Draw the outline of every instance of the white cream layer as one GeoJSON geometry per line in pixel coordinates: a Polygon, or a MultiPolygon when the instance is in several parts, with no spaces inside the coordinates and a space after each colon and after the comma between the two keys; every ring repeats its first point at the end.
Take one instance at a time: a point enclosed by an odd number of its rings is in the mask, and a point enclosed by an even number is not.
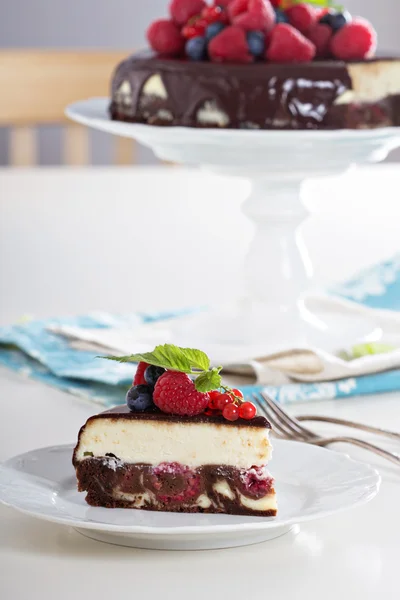
{"type": "Polygon", "coordinates": [[[95,457],[101,457],[108,453],[114,454],[122,461],[132,463],[143,463],[155,465],[164,462],[176,462],[196,468],[208,464],[217,464],[233,466],[239,469],[248,469],[254,466],[263,466],[269,461],[272,450],[268,437],[269,432],[268,428],[196,423],[178,423],[159,421],[146,421],[102,418],[89,421],[82,432],[76,454],[77,461],[85,459],[84,452],[90,452],[95,457]]]}
{"type": "Polygon", "coordinates": [[[380,61],[348,64],[348,70],[352,83],[352,89],[345,92],[336,100],[335,104],[366,103],[373,103],[392,95],[400,94],[400,61],[394,61],[382,60],[380,61]]]}

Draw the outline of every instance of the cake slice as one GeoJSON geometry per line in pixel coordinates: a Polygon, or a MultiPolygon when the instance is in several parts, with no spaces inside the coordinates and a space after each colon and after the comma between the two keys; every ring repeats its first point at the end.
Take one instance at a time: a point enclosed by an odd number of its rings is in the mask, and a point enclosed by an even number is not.
{"type": "MultiPolygon", "coordinates": [[[[134,384],[127,394],[127,404],[91,417],[81,429],[73,456],[79,491],[87,491],[86,500],[90,505],[111,508],[127,508],[190,513],[222,513],[238,515],[275,516],[277,511],[274,482],[267,469],[272,450],[269,439],[270,425],[264,417],[257,415],[254,405],[244,401],[240,391],[224,387],[204,392],[196,388],[213,386],[220,383],[219,371],[215,369],[201,371],[190,367],[197,375],[195,382],[185,373],[151,364],[144,370],[140,364],[134,384]]],[[[147,358],[146,363],[151,362],[151,355],[132,355],[147,358]]]]}

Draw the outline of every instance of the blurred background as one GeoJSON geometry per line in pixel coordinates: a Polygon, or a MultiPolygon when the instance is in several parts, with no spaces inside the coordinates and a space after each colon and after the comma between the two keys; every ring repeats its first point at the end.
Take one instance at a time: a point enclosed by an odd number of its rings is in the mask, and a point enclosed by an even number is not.
{"type": "MultiPolygon", "coordinates": [[[[152,20],[166,15],[169,0],[152,0],[145,2],[137,0],[51,0],[0,0],[0,45],[2,49],[10,48],[105,49],[122,50],[128,53],[145,45],[145,32],[148,25],[152,20]]],[[[347,9],[355,15],[361,15],[369,19],[377,29],[379,38],[379,49],[381,53],[400,53],[400,4],[399,0],[347,0],[345,4],[347,9]]],[[[40,127],[38,143],[39,147],[38,157],[40,164],[47,165],[62,163],[60,147],[61,128],[52,124],[40,127]]],[[[91,161],[95,164],[108,164],[112,162],[112,141],[110,137],[99,132],[91,132],[91,161]]],[[[8,134],[7,127],[0,127],[0,164],[7,164],[8,146],[8,134]]],[[[157,162],[149,151],[139,146],[136,158],[138,162],[144,164],[157,162]]],[[[394,152],[388,160],[400,159],[400,152],[394,152]]]]}

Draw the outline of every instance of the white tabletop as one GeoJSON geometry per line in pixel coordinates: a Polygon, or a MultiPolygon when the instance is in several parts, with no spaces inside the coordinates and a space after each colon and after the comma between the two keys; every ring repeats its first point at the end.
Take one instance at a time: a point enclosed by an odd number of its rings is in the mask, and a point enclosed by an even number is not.
{"type": "MultiPolygon", "coordinates": [[[[248,184],[177,169],[128,169],[0,171],[0,324],[10,323],[24,314],[39,316],[80,313],[98,308],[116,311],[171,307],[223,298],[220,271],[224,270],[224,286],[233,281],[251,232],[239,209],[248,184]]],[[[196,599],[227,597],[235,599],[296,598],[312,600],[398,598],[398,562],[400,554],[400,472],[396,467],[346,446],[345,451],[378,467],[384,477],[380,494],[373,502],[353,511],[303,525],[299,531],[264,544],[228,550],[178,553],[135,550],[94,542],[65,527],[30,519],[2,506],[0,510],[0,597],[6,600],[69,600],[74,597],[95,600],[123,597],[196,599]]],[[[333,183],[310,184],[308,205],[314,215],[305,226],[305,236],[315,268],[315,281],[319,286],[350,275],[355,270],[399,251],[400,169],[394,166],[364,170],[333,183]]],[[[74,441],[80,426],[98,407],[0,369],[0,460],[36,447],[74,441]]],[[[400,394],[300,405],[293,412],[331,414],[400,429],[400,394]]]]}

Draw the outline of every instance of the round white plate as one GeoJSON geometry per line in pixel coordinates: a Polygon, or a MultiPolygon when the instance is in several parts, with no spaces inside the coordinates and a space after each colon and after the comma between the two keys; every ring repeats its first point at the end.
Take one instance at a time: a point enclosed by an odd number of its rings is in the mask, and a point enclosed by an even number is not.
{"type": "Polygon", "coordinates": [[[74,527],[83,534],[98,540],[134,547],[158,549],[209,549],[239,546],[269,540],[288,532],[295,524],[325,516],[362,504],[370,500],[378,493],[380,477],[376,470],[367,465],[353,460],[343,454],[302,443],[274,440],[274,455],[271,468],[276,480],[279,508],[278,516],[274,518],[246,517],[239,516],[167,513],[124,509],[110,509],[90,507],[85,502],[85,493],[77,493],[75,475],[71,461],[73,445],[58,446],[35,450],[11,459],[0,466],[0,501],[20,511],[42,519],[74,527]]]}

